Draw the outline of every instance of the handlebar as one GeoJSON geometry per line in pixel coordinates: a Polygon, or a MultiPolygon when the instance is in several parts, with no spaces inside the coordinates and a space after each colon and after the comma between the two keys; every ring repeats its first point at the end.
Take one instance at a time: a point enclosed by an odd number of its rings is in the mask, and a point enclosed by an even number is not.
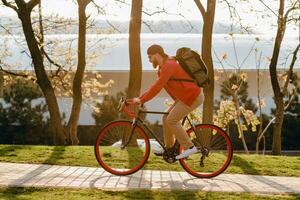
{"type": "Polygon", "coordinates": [[[140,108],[139,104],[133,102],[133,99],[126,99],[123,97],[122,97],[119,102],[118,108],[119,112],[123,112],[129,116],[130,117],[136,117],[137,113],[140,108]]]}

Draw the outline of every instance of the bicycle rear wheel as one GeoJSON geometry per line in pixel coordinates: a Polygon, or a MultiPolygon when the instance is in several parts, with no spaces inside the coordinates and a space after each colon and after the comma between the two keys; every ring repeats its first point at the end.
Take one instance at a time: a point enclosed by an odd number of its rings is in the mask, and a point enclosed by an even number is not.
{"type": "Polygon", "coordinates": [[[132,121],[114,121],[105,126],[101,131],[98,136],[95,145],[94,144],[95,155],[98,162],[105,170],[113,174],[118,175],[128,175],[133,173],[137,171],[143,167],[149,156],[150,149],[150,145],[149,140],[146,135],[143,129],[138,126],[136,126],[131,137],[132,121]],[[124,148],[123,147],[124,144],[128,144],[124,148]]]}
{"type": "MultiPolygon", "coordinates": [[[[199,151],[199,152],[191,155],[187,158],[178,160],[185,170],[190,174],[196,177],[201,178],[209,178],[214,177],[220,174],[227,169],[231,161],[233,152],[232,147],[231,141],[229,137],[226,132],[217,126],[209,124],[201,124],[195,126],[195,132],[191,127],[187,132],[190,138],[199,151]]],[[[184,151],[180,145],[180,152],[184,151]]]]}

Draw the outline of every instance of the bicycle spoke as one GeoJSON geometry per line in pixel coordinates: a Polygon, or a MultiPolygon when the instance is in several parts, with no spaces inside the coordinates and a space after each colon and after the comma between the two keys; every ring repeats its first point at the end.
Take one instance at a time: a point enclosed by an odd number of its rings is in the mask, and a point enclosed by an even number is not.
{"type": "Polygon", "coordinates": [[[106,170],[111,173],[118,175],[127,175],[133,173],[142,167],[145,163],[148,158],[150,146],[149,141],[143,130],[137,126],[134,130],[131,137],[130,135],[132,127],[130,121],[118,121],[111,123],[102,130],[99,135],[96,142],[95,147],[95,151],[96,157],[100,165],[106,170]],[[130,142],[128,140],[131,138],[130,142]],[[127,146],[123,145],[127,144],[127,146]]]}
{"type": "MultiPolygon", "coordinates": [[[[192,154],[192,155],[185,159],[181,159],[180,162],[184,169],[189,173],[194,176],[204,178],[208,178],[216,176],[224,171],[228,166],[231,160],[232,156],[232,149],[230,140],[226,133],[221,129],[213,125],[196,125],[196,131],[198,135],[197,140],[193,140],[194,143],[197,143],[197,147],[203,148],[208,151],[208,155],[201,153],[192,154]],[[209,138],[208,142],[204,141],[209,138]]],[[[193,129],[189,129],[188,134],[192,136],[193,129]]]]}

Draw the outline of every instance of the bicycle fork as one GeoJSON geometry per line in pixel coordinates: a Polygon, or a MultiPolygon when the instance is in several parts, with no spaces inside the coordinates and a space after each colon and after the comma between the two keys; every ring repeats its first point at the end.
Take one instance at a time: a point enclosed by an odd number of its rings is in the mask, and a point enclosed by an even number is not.
{"type": "Polygon", "coordinates": [[[128,144],[129,146],[130,141],[132,140],[133,134],[134,131],[137,125],[136,119],[134,117],[132,124],[130,132],[128,139],[127,141],[126,138],[126,134],[123,135],[121,149],[123,150],[128,144]],[[123,142],[124,140],[124,144],[123,142]]]}
{"type": "MultiPolygon", "coordinates": [[[[204,162],[205,158],[209,156],[209,149],[205,147],[199,143],[196,147],[201,154],[201,156],[199,162],[200,166],[203,167],[204,167],[204,162]]],[[[182,120],[182,124],[183,126],[186,119],[188,121],[196,136],[198,142],[199,141],[202,139],[200,137],[201,133],[196,128],[194,124],[195,123],[193,123],[188,119],[190,118],[185,117],[183,121],[182,120]]]]}

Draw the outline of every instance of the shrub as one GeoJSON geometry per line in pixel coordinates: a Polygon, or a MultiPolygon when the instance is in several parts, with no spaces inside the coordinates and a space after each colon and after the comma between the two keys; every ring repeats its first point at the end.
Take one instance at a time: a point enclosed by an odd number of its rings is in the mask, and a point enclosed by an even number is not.
{"type": "Polygon", "coordinates": [[[36,103],[41,96],[42,98],[42,93],[38,86],[30,80],[20,79],[17,78],[4,88],[3,97],[4,102],[0,103],[0,117],[1,133],[0,142],[2,143],[25,144],[29,143],[34,144],[44,143],[47,137],[46,131],[48,124],[48,119],[45,119],[45,114],[47,111],[47,106],[43,103],[36,103]]]}

